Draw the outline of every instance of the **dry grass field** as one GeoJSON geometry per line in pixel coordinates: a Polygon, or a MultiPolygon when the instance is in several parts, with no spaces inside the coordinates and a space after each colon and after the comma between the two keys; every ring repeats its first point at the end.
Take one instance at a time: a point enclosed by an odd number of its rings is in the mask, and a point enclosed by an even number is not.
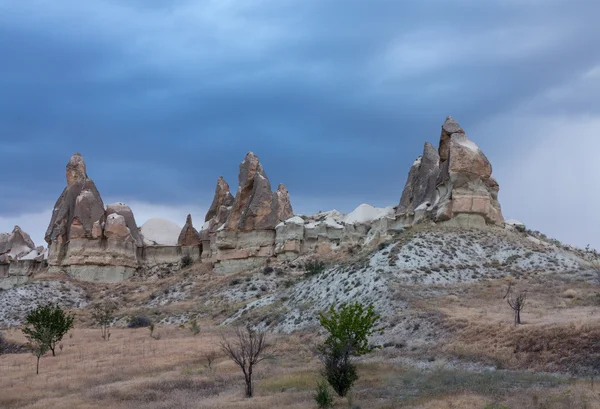
{"type": "MultiPolygon", "coordinates": [[[[274,336],[270,339],[277,349],[277,358],[264,362],[257,368],[255,386],[256,397],[244,399],[241,372],[220,353],[218,346],[223,329],[210,327],[194,337],[189,330],[176,327],[160,327],[155,331],[161,336],[158,340],[151,338],[148,329],[113,329],[110,341],[102,341],[98,329],[74,329],[63,341],[63,347],[56,357],[49,355],[42,358],[39,375],[35,376],[35,358],[29,354],[0,355],[0,408],[178,408],[315,408],[313,393],[317,381],[319,364],[312,352],[313,338],[309,333],[289,336],[274,336]],[[208,368],[206,356],[212,352],[217,354],[216,360],[208,368]]],[[[503,408],[567,409],[600,408],[600,386],[595,390],[587,379],[576,381],[561,377],[511,371],[469,371],[444,368],[417,369],[400,363],[401,352],[394,348],[388,348],[371,355],[358,365],[360,378],[350,399],[338,399],[335,407],[374,408],[470,409],[503,408]],[[493,406],[496,402],[506,406],[493,406]]],[[[23,341],[18,332],[7,333],[9,340],[23,341]]]]}

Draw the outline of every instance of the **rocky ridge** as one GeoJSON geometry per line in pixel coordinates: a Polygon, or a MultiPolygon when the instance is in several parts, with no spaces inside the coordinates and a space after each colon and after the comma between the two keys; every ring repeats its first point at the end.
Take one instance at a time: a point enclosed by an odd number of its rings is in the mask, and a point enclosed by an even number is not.
{"type": "Polygon", "coordinates": [[[177,265],[184,255],[210,265],[216,274],[230,274],[266,265],[272,261],[290,261],[307,254],[317,257],[343,256],[361,249],[369,249],[389,240],[405,229],[420,223],[439,223],[462,227],[502,227],[504,223],[498,198],[499,185],[492,176],[492,165],[476,144],[472,142],[454,119],[448,117],[442,126],[438,149],[426,142],[423,154],[412,165],[398,206],[379,209],[363,204],[346,216],[334,210],[313,215],[294,215],[289,193],[285,185],[279,184],[275,192],[258,157],[250,151],[239,165],[238,186],[235,197],[223,177],[218,178],[213,199],[200,232],[195,228],[189,215],[182,229],[167,220],[151,219],[138,229],[133,212],[126,204],[119,202],[105,206],[93,180],[88,176],[85,161],[79,153],[73,154],[66,167],[67,185],[55,204],[45,238],[49,246],[48,263],[51,272],[63,272],[77,279],[108,282],[126,280],[139,270],[152,269],[162,264],[177,265]]]}

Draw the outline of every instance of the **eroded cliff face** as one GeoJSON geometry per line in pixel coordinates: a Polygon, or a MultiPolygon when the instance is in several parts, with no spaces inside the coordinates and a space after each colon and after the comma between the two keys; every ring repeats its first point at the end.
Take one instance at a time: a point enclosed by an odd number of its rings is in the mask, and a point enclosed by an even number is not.
{"type": "Polygon", "coordinates": [[[453,118],[448,117],[442,126],[438,152],[430,144],[426,142],[423,155],[416,160],[411,169],[396,214],[409,225],[428,218],[436,222],[443,222],[465,227],[480,227],[488,225],[502,225],[504,221],[498,199],[499,185],[492,176],[492,167],[488,159],[477,145],[469,139],[464,131],[453,118]]]}

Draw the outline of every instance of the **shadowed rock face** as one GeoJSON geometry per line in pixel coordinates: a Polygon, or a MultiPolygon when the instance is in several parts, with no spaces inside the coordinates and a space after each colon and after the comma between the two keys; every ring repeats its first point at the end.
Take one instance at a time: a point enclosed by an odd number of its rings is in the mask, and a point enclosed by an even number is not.
{"type": "Polygon", "coordinates": [[[289,200],[289,194],[282,184],[277,192],[272,192],[270,183],[257,156],[249,152],[240,166],[238,191],[229,216],[226,223],[226,230],[236,231],[274,230],[276,225],[288,216],[293,214],[289,200]]]}
{"type": "Polygon", "coordinates": [[[433,206],[436,198],[436,187],[439,171],[439,166],[440,158],[438,152],[430,142],[425,143],[423,155],[418,158],[412,166],[396,212],[397,215],[414,213],[415,209],[422,207],[428,209],[433,206]]]}
{"type": "MultiPolygon", "coordinates": [[[[425,145],[424,154],[413,164],[397,210],[397,215],[413,216],[421,210],[437,221],[448,221],[456,218],[478,224],[502,224],[504,220],[498,200],[499,185],[492,176],[492,166],[487,158],[475,143],[468,139],[464,131],[453,118],[448,117],[442,126],[438,153],[430,143],[425,145]]],[[[413,221],[419,221],[417,216],[413,221]]]]}
{"type": "Polygon", "coordinates": [[[94,223],[98,222],[101,226],[104,222],[104,205],[97,189],[93,181],[87,177],[85,164],[81,155],[76,153],[71,158],[66,167],[67,186],[64,190],[54,206],[52,217],[45,236],[45,240],[49,245],[53,242],[65,242],[73,238],[92,237],[92,231],[94,223]]]}
{"type": "Polygon", "coordinates": [[[178,246],[197,246],[201,244],[201,240],[200,235],[197,230],[193,226],[192,218],[190,214],[188,214],[185,224],[178,238],[178,246]]]}

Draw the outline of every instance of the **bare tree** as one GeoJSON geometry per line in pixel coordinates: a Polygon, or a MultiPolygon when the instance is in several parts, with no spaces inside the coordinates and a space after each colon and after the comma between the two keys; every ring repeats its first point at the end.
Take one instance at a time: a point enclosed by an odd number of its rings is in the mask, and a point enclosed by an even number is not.
{"type": "Polygon", "coordinates": [[[514,315],[514,322],[515,326],[521,324],[521,319],[520,315],[526,303],[527,295],[527,290],[519,293],[513,297],[512,290],[512,283],[509,283],[506,294],[502,299],[506,299],[509,306],[513,309],[514,315]]]}
{"type": "Polygon", "coordinates": [[[246,397],[251,398],[253,394],[252,376],[254,368],[257,364],[266,359],[274,357],[274,353],[267,350],[272,350],[272,346],[267,343],[267,338],[265,332],[252,329],[248,324],[246,327],[236,327],[235,332],[235,336],[233,340],[228,340],[223,334],[220,346],[227,357],[237,364],[243,372],[246,385],[246,397]]]}

